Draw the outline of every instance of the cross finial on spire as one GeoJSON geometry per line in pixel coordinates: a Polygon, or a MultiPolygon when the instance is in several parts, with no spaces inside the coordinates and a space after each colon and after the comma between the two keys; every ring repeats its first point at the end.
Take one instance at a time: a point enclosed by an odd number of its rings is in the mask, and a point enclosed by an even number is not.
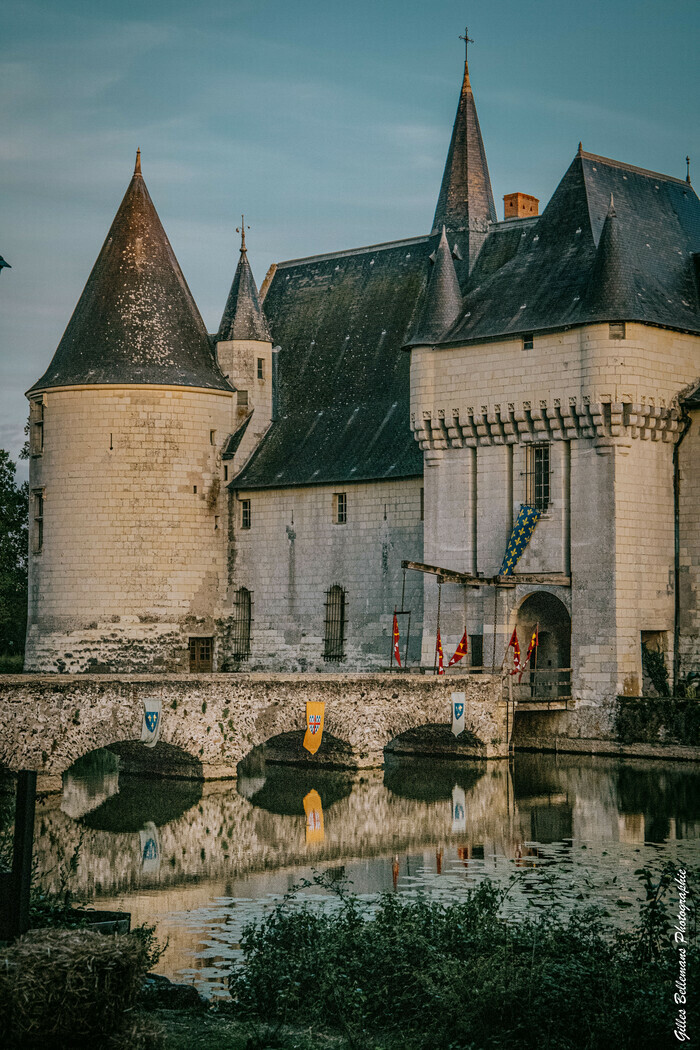
{"type": "Polygon", "coordinates": [[[465,43],[465,63],[468,58],[468,43],[474,43],[474,40],[468,36],[468,27],[465,27],[465,32],[464,36],[460,35],[459,39],[463,40],[465,43]]]}
{"type": "Polygon", "coordinates": [[[135,166],[134,171],[134,175],[142,175],[141,168],[141,153],[140,148],[137,148],[135,166]]]}
{"type": "Polygon", "coordinates": [[[241,245],[240,252],[246,252],[245,229],[250,229],[249,225],[246,227],[244,219],[244,214],[242,214],[241,219],[241,226],[236,228],[236,232],[241,233],[241,245]]]}
{"type": "Polygon", "coordinates": [[[686,159],[686,166],[687,168],[686,181],[689,185],[691,183],[690,172],[690,158],[687,154],[686,159]]]}

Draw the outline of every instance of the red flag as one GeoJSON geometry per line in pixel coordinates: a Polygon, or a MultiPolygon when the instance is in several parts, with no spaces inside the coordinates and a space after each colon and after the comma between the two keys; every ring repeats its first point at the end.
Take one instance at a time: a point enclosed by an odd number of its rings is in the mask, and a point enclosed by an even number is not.
{"type": "Polygon", "coordinates": [[[528,648],[525,660],[521,669],[520,668],[519,681],[520,681],[524,672],[527,668],[530,662],[531,657],[534,651],[538,646],[539,642],[538,633],[538,628],[536,627],[532,635],[528,648]]]}
{"type": "Polygon", "coordinates": [[[436,650],[438,657],[438,667],[437,674],[441,675],[445,673],[444,668],[443,659],[443,651],[440,634],[438,629],[437,635],[436,646],[436,650]]]}
{"type": "Polygon", "coordinates": [[[521,671],[521,653],[517,635],[517,630],[514,629],[508,648],[513,648],[513,657],[514,667],[509,673],[513,675],[521,671]]]}
{"type": "Polygon", "coordinates": [[[464,657],[467,653],[468,645],[467,633],[466,629],[458,646],[450,660],[448,666],[451,667],[464,657]]]}
{"type": "Polygon", "coordinates": [[[398,666],[401,667],[401,662],[399,648],[399,631],[396,613],[394,613],[393,622],[393,652],[394,658],[398,666]]]}

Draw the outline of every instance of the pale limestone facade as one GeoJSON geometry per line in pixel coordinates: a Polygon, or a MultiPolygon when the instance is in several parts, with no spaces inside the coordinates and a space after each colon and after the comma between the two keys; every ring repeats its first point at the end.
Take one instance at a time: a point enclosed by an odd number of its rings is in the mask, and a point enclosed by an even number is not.
{"type": "MultiPolygon", "coordinates": [[[[250,669],[342,671],[389,668],[394,608],[401,608],[402,580],[401,559],[422,560],[421,478],[382,482],[311,486],[278,490],[237,491],[232,495],[231,516],[232,567],[229,599],[238,587],[246,587],[253,596],[250,669]],[[346,603],[343,662],[324,660],[326,603],[329,590],[335,586],[343,589],[346,603]],[[346,522],[335,522],[336,496],[342,492],[346,498],[346,522]],[[241,503],[249,500],[250,528],[242,528],[241,503]]],[[[404,607],[413,609],[409,655],[413,663],[420,657],[422,578],[407,574],[404,607]]],[[[407,620],[401,617],[401,654],[403,659],[407,620]]]]}
{"type": "MultiPolygon", "coordinates": [[[[532,349],[524,350],[521,338],[458,348],[413,348],[411,390],[412,425],[425,455],[425,561],[458,571],[493,576],[498,573],[512,526],[525,496],[525,450],[529,443],[549,443],[551,499],[515,572],[570,575],[570,586],[521,586],[499,593],[494,644],[494,587],[466,590],[467,629],[484,635],[484,662],[500,664],[514,626],[527,643],[519,606],[536,591],[548,591],[562,603],[571,618],[572,696],[586,704],[619,694],[639,695],[642,683],[641,632],[659,636],[672,670],[674,623],[674,535],[673,450],[680,433],[679,397],[699,378],[700,340],[695,336],[629,323],[623,339],[610,339],[607,323],[536,335],[532,349]]],[[[681,555],[688,606],[694,610],[691,588],[697,588],[698,469],[693,462],[693,437],[683,450],[682,542],[681,555]]],[[[465,598],[462,586],[443,586],[441,624],[446,651],[463,631],[465,598]]],[[[689,669],[697,650],[697,612],[690,612],[683,622],[680,650],[689,669]]],[[[426,587],[425,624],[436,623],[436,587],[426,587]]],[[[433,659],[434,629],[424,632],[423,660],[433,659]]]]}
{"type": "Polygon", "coordinates": [[[226,578],[226,494],[222,486],[221,445],[231,429],[233,393],[224,391],[130,386],[88,386],[50,390],[33,398],[43,404],[41,449],[35,448],[30,463],[30,540],[29,621],[25,668],[31,671],[145,670],[188,670],[188,637],[212,634],[226,578]],[[42,509],[41,524],[36,513],[40,493],[42,509]]]}

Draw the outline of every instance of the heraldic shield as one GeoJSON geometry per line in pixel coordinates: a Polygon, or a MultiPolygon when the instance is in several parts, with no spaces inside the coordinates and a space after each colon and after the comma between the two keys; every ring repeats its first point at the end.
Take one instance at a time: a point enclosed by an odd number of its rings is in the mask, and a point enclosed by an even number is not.
{"type": "Polygon", "coordinates": [[[144,699],[143,703],[144,709],[143,719],[142,723],[141,740],[147,747],[154,747],[158,741],[160,733],[162,706],[162,701],[158,699],[144,699]]]}
{"type": "Polygon", "coordinates": [[[456,736],[460,735],[465,729],[465,692],[454,692],[451,694],[452,708],[452,733],[456,736]]]}
{"type": "Polygon", "coordinates": [[[303,746],[313,755],[317,752],[321,744],[324,721],[324,710],[325,706],[323,702],[311,701],[307,701],[306,706],[306,731],[303,742],[303,746]]]}

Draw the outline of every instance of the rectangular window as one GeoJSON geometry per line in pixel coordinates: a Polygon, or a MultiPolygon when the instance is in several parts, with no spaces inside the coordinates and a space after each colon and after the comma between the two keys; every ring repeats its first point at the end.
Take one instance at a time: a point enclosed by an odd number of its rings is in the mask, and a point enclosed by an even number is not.
{"type": "Polygon", "coordinates": [[[224,464],[224,481],[228,481],[228,466],[224,464]]]}
{"type": "Polygon", "coordinates": [[[252,594],[247,588],[240,588],[234,595],[234,613],[232,622],[231,643],[232,653],[235,659],[241,660],[246,659],[250,656],[251,626],[252,620],[252,594]]]}
{"type": "Polygon", "coordinates": [[[42,401],[32,401],[30,404],[30,453],[33,457],[42,455],[44,447],[44,405],[42,401]]]}
{"type": "Polygon", "coordinates": [[[258,357],[257,362],[257,376],[258,380],[264,380],[264,359],[258,357]]]}
{"type": "Polygon", "coordinates": [[[425,505],[424,492],[424,488],[420,488],[420,520],[423,521],[424,519],[425,505]]]}
{"type": "Polygon", "coordinates": [[[525,501],[527,505],[533,506],[543,514],[548,508],[550,501],[550,446],[545,442],[526,446],[526,486],[525,501]]]}
{"type": "Polygon", "coordinates": [[[241,501],[241,529],[250,529],[252,521],[251,504],[251,500],[245,499],[241,501]]]}
{"type": "Polygon", "coordinates": [[[532,350],[534,347],[534,337],[533,333],[528,333],[523,335],[522,340],[522,350],[532,350]]]}
{"type": "Polygon", "coordinates": [[[216,442],[216,430],[210,430],[210,444],[215,446],[216,442]]]}
{"type": "Polygon", "coordinates": [[[613,322],[609,324],[609,337],[611,340],[618,339],[626,339],[626,326],[625,322],[613,322]]]}
{"type": "Polygon", "coordinates": [[[189,669],[191,673],[213,672],[213,637],[191,637],[189,640],[189,669]]]}
{"type": "Polygon", "coordinates": [[[333,519],[335,524],[347,524],[347,493],[335,493],[333,497],[333,519]]]}
{"type": "Polygon", "coordinates": [[[470,665],[474,671],[481,671],[483,667],[483,634],[469,634],[470,665]]]}
{"type": "Polygon", "coordinates": [[[248,390],[237,390],[237,406],[240,408],[248,408],[248,390]]]}
{"type": "Polygon", "coordinates": [[[346,597],[344,589],[334,584],[326,594],[325,613],[324,649],[323,658],[327,661],[341,661],[345,659],[344,647],[345,639],[346,609],[346,597]]]}
{"type": "Polygon", "coordinates": [[[33,542],[32,546],[34,554],[40,552],[43,548],[43,531],[44,509],[44,494],[43,489],[33,490],[32,496],[33,508],[33,542]]]}

